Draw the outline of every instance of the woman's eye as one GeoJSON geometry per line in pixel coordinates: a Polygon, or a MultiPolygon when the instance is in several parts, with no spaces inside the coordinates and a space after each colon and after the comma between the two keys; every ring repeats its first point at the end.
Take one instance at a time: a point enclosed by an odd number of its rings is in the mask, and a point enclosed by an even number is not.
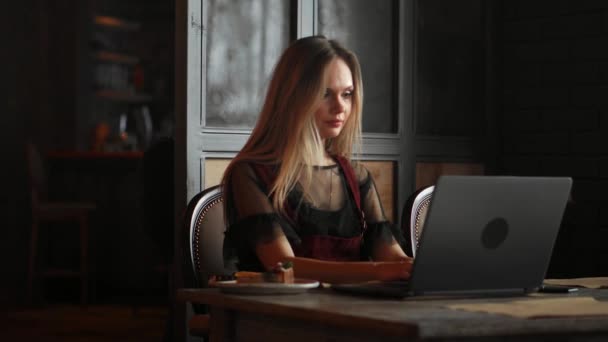
{"type": "Polygon", "coordinates": [[[343,95],[343,97],[348,98],[353,96],[353,92],[352,92],[348,91],[350,92],[345,92],[343,95]]]}

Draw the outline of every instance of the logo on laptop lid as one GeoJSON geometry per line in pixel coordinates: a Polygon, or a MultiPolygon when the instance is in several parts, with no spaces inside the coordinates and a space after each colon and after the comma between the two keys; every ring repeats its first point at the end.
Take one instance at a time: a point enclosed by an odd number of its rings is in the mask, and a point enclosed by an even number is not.
{"type": "Polygon", "coordinates": [[[481,239],[483,246],[488,249],[495,249],[499,247],[506,239],[508,235],[509,227],[507,222],[504,218],[498,217],[488,222],[484,228],[482,232],[481,239]]]}

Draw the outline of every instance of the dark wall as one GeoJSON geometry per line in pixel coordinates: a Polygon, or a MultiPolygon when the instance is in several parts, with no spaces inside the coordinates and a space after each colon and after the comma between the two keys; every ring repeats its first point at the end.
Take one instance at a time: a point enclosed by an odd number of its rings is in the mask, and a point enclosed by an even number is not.
{"type": "Polygon", "coordinates": [[[74,30],[71,24],[77,0],[61,1],[24,0],[7,2],[3,7],[1,22],[4,46],[0,62],[3,72],[0,124],[2,128],[2,190],[0,194],[0,207],[2,230],[0,241],[0,253],[1,266],[9,276],[4,278],[0,286],[3,290],[0,302],[16,303],[22,300],[24,293],[28,253],[30,213],[25,154],[25,141],[30,139],[47,149],[69,146],[73,131],[71,115],[75,114],[69,104],[73,96],[72,69],[74,55],[71,51],[74,30]],[[65,20],[53,15],[59,13],[65,20]]]}
{"type": "Polygon", "coordinates": [[[20,302],[24,295],[29,239],[30,210],[25,155],[25,141],[31,139],[45,149],[69,146],[73,135],[73,120],[74,110],[70,104],[73,103],[74,46],[72,37],[76,31],[72,25],[77,1],[58,1],[26,0],[6,2],[2,12],[2,33],[5,47],[2,52],[3,79],[1,92],[5,98],[0,107],[0,126],[2,130],[3,185],[0,197],[2,236],[0,240],[1,266],[9,276],[3,278],[0,286],[3,290],[0,301],[11,303],[20,302]]]}
{"type": "Polygon", "coordinates": [[[503,40],[502,48],[503,104],[498,120],[501,129],[502,147],[499,155],[503,173],[518,175],[570,176],[574,178],[572,197],[573,202],[568,206],[550,269],[550,276],[567,276],[608,275],[608,202],[606,195],[608,188],[608,3],[604,1],[503,1],[502,6],[501,32],[503,40]]]}
{"type": "Polygon", "coordinates": [[[38,25],[31,13],[36,7],[36,0],[26,0],[19,2],[11,2],[4,4],[0,23],[4,46],[0,55],[0,64],[2,68],[3,79],[0,92],[3,98],[0,102],[0,116],[2,160],[2,191],[0,191],[0,223],[2,227],[0,235],[0,266],[8,276],[2,276],[0,302],[16,302],[20,295],[15,296],[16,289],[24,287],[28,236],[26,228],[28,223],[25,167],[23,141],[39,92],[32,85],[35,81],[34,71],[29,67],[33,65],[35,44],[32,43],[38,25]]]}
{"type": "MultiPolygon", "coordinates": [[[[603,197],[608,189],[608,70],[608,1],[542,0],[479,0],[459,1],[457,5],[439,1],[419,0],[418,4],[417,118],[417,134],[428,134],[439,140],[453,135],[473,139],[471,156],[466,161],[477,161],[475,149],[486,150],[482,158],[489,174],[544,176],[569,176],[574,178],[572,201],[568,204],[549,270],[549,276],[564,277],[608,275],[608,201],[603,197]],[[461,39],[446,39],[459,33],[461,39]]],[[[458,157],[457,151],[444,147],[433,155],[433,160],[450,161],[458,157]]],[[[422,141],[418,141],[417,149],[427,153],[422,141]]]]}
{"type": "Polygon", "coordinates": [[[418,24],[417,29],[417,57],[416,74],[419,81],[416,86],[417,106],[416,135],[464,136],[470,137],[482,135],[484,127],[484,83],[485,63],[483,5],[483,0],[462,0],[454,1],[432,0],[418,0],[417,5],[418,24]]]}

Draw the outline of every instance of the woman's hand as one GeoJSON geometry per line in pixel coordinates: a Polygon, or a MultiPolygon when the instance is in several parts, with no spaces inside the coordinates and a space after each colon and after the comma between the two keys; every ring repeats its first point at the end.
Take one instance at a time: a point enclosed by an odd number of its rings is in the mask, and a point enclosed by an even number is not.
{"type": "Polygon", "coordinates": [[[374,262],[376,270],[376,279],[381,281],[402,280],[406,280],[410,278],[413,262],[412,258],[407,257],[402,261],[378,262],[374,262]]]}

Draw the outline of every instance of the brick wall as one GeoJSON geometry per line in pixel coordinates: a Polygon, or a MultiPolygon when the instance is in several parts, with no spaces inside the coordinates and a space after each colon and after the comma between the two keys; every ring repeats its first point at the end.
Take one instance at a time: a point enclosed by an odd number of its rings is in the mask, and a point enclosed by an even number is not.
{"type": "Polygon", "coordinates": [[[502,141],[500,162],[504,174],[525,175],[570,176],[574,178],[573,203],[568,205],[548,276],[565,277],[596,275],[608,276],[608,1],[595,0],[546,0],[524,1],[503,1],[501,27],[503,55],[502,66],[503,91],[502,110],[498,119],[501,129],[502,141]]]}

